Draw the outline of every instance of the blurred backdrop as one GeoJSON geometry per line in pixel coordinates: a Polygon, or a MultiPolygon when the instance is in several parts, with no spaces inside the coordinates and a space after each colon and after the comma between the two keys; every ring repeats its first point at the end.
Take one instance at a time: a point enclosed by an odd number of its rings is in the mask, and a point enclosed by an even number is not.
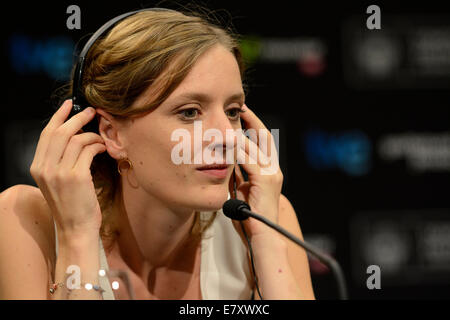
{"type": "MultiPolygon", "coordinates": [[[[279,151],[281,167],[285,177],[283,191],[296,210],[305,238],[335,257],[343,267],[352,299],[450,298],[450,153],[450,9],[432,1],[415,4],[376,2],[381,11],[381,29],[368,29],[366,23],[371,14],[365,13],[370,3],[333,4],[314,1],[290,2],[203,1],[198,3],[216,11],[219,18],[241,35],[241,44],[248,67],[246,82],[248,86],[247,103],[269,128],[279,129],[279,151]],[[372,265],[380,266],[381,289],[367,288],[367,279],[372,275],[366,269],[372,265]]],[[[104,1],[8,2],[2,3],[2,49],[3,93],[0,122],[0,191],[16,184],[35,184],[28,172],[40,133],[49,117],[54,113],[50,94],[69,80],[76,49],[107,20],[127,11],[155,6],[158,2],[129,0],[121,3],[104,1]],[[70,5],[78,5],[81,11],[81,29],[69,29],[66,24],[70,14],[65,12],[70,5]]],[[[310,257],[313,283],[317,299],[333,299],[337,297],[336,286],[329,271],[310,257]]],[[[162,2],[163,7],[178,8],[173,2],[162,2]]]]}

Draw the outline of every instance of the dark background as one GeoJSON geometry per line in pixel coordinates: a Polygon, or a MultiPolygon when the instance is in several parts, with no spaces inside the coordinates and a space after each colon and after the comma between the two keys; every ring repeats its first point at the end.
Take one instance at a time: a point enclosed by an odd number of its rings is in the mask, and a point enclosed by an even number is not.
{"type": "MultiPolygon", "coordinates": [[[[249,67],[246,80],[248,87],[247,103],[270,129],[279,129],[280,162],[285,177],[283,191],[296,210],[305,238],[336,257],[345,271],[351,299],[425,299],[448,298],[450,286],[450,133],[449,129],[450,63],[450,9],[441,3],[430,1],[416,3],[376,3],[359,2],[343,3],[278,1],[274,3],[234,1],[204,1],[199,3],[213,10],[226,23],[231,23],[242,38],[242,44],[249,67]],[[381,30],[369,30],[366,26],[367,6],[377,4],[381,10],[381,30]],[[381,273],[381,289],[368,289],[366,283],[369,265],[379,265],[381,273]]],[[[54,113],[51,97],[52,92],[68,80],[74,57],[75,44],[113,17],[128,11],[154,6],[157,2],[131,1],[113,3],[104,1],[42,2],[2,3],[2,48],[3,94],[0,122],[0,191],[16,184],[35,184],[28,172],[37,142],[46,119],[54,113]],[[68,30],[66,8],[74,3],[81,8],[81,30],[68,30]]],[[[310,263],[316,297],[320,299],[336,299],[337,291],[330,273],[311,258],[310,263]]],[[[173,2],[164,2],[161,7],[178,8],[173,2]]]]}

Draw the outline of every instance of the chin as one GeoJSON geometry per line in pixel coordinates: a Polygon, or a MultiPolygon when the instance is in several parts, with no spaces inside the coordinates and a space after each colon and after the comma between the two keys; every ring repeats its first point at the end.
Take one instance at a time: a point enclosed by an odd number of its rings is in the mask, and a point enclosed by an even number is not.
{"type": "Polygon", "coordinates": [[[228,198],[228,190],[227,186],[220,186],[216,185],[214,186],[208,186],[201,190],[197,199],[198,201],[196,204],[196,210],[201,211],[213,211],[220,210],[225,202],[228,198]]]}

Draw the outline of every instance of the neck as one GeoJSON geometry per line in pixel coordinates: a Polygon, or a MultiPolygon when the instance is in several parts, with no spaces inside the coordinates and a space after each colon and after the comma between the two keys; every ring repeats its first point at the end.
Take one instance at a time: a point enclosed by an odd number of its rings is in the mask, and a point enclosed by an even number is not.
{"type": "Polygon", "coordinates": [[[123,193],[116,197],[113,208],[114,219],[118,236],[115,244],[124,263],[138,275],[145,277],[152,271],[158,268],[169,269],[177,266],[186,256],[191,254],[199,244],[199,239],[191,235],[191,229],[194,223],[195,215],[194,211],[171,208],[166,204],[144,192],[142,188],[130,190],[125,186],[123,193]]]}

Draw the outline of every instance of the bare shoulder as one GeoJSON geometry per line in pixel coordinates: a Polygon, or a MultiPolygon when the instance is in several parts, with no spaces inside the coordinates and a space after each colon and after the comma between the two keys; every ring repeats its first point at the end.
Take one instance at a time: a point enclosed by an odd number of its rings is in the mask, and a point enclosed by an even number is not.
{"type": "Polygon", "coordinates": [[[53,229],[53,219],[47,203],[39,188],[30,185],[18,184],[7,189],[0,193],[0,203],[1,205],[0,210],[4,213],[9,212],[14,214],[15,218],[20,219],[28,220],[32,221],[34,225],[39,226],[46,231],[53,229]]]}
{"type": "Polygon", "coordinates": [[[11,187],[0,193],[0,219],[6,222],[17,222],[19,227],[30,234],[36,240],[48,242],[48,244],[54,245],[55,238],[53,218],[49,207],[39,188],[29,185],[19,184],[11,187]]]}
{"type": "MultiPolygon", "coordinates": [[[[55,261],[55,235],[52,216],[46,201],[38,187],[20,184],[11,187],[0,193],[0,261],[0,285],[0,296],[15,297],[19,295],[10,283],[15,279],[20,282],[28,281],[29,285],[35,282],[35,277],[42,277],[46,282],[52,271],[55,261]]],[[[35,291],[29,288],[31,293],[35,291]]]]}

